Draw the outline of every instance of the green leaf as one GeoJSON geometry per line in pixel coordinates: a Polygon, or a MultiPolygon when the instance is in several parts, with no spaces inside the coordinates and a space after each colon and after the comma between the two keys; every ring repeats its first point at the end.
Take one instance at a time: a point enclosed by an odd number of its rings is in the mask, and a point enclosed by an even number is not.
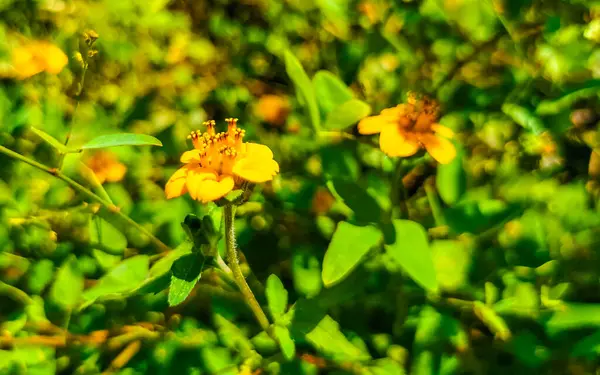
{"type": "Polygon", "coordinates": [[[56,274],[56,278],[50,290],[50,298],[58,305],[67,310],[71,309],[79,303],[84,287],[84,278],[82,273],[79,269],[76,257],[71,254],[58,270],[56,274]]]}
{"type": "Polygon", "coordinates": [[[361,361],[370,359],[370,355],[362,351],[351,343],[343,334],[340,330],[338,323],[327,314],[310,332],[306,333],[306,340],[313,345],[315,349],[336,361],[343,361],[348,360],[357,361],[361,361]]]}
{"type": "Polygon", "coordinates": [[[445,210],[444,214],[447,223],[452,230],[457,233],[462,233],[466,232],[473,233],[478,233],[502,223],[515,215],[518,211],[516,206],[511,206],[500,200],[487,199],[475,201],[463,201],[456,205],[445,210]]]}
{"type": "Polygon", "coordinates": [[[340,222],[327,249],[323,262],[322,279],[325,286],[329,287],[345,278],[359,263],[364,256],[379,242],[382,237],[381,232],[376,228],[372,226],[358,226],[345,222],[340,222]]]}
{"type": "Polygon", "coordinates": [[[287,360],[292,360],[295,355],[295,344],[291,337],[289,330],[287,328],[279,326],[274,326],[273,332],[276,337],[282,353],[287,360]]]}
{"type": "Polygon", "coordinates": [[[148,274],[149,264],[149,257],[146,255],[136,255],[121,262],[100,279],[98,283],[83,293],[83,297],[86,302],[79,308],[82,309],[88,306],[100,298],[107,297],[120,297],[137,288],[146,278],[148,274]]]}
{"type": "MultiPolygon", "coordinates": [[[[6,318],[0,324],[0,332],[6,332],[13,336],[22,330],[25,326],[27,322],[27,315],[23,310],[17,314],[6,318]]],[[[1,365],[0,368],[1,370],[1,365]]]]}
{"type": "Polygon", "coordinates": [[[343,130],[357,123],[362,119],[371,113],[371,107],[366,103],[357,99],[352,99],[345,102],[332,110],[328,115],[325,123],[324,128],[328,130],[343,130]]]}
{"type": "Polygon", "coordinates": [[[175,306],[183,302],[191,292],[201,276],[205,260],[201,253],[194,253],[190,254],[184,255],[173,263],[171,281],[168,298],[169,306],[175,306]]]}
{"type": "Polygon", "coordinates": [[[307,251],[298,250],[294,252],[292,259],[292,271],[294,286],[297,293],[306,296],[313,296],[319,293],[322,287],[321,272],[321,264],[315,255],[307,251]]]}
{"type": "Polygon", "coordinates": [[[31,125],[30,129],[46,142],[58,151],[63,154],[67,153],[68,152],[68,148],[62,143],[57,140],[57,139],[45,132],[32,126],[31,125]]]}
{"type": "Polygon", "coordinates": [[[327,183],[328,188],[334,196],[339,199],[353,211],[356,221],[362,223],[377,223],[381,222],[384,213],[376,199],[372,196],[363,188],[354,182],[339,178],[335,178],[327,183]]]}
{"type": "Polygon", "coordinates": [[[595,328],[600,327],[600,304],[572,303],[563,303],[552,315],[545,323],[546,330],[551,334],[571,330],[586,328],[595,328]]]}
{"type": "Polygon", "coordinates": [[[596,331],[596,332],[578,341],[572,349],[571,354],[574,357],[589,357],[596,358],[600,352],[600,331],[596,331]]]}
{"type": "Polygon", "coordinates": [[[455,147],[457,151],[456,157],[449,164],[440,164],[437,169],[436,184],[439,194],[443,201],[448,205],[452,205],[458,202],[464,194],[466,190],[466,173],[463,165],[464,149],[459,144],[455,143],[455,147]]]}
{"type": "Polygon", "coordinates": [[[276,320],[282,316],[285,312],[287,307],[288,299],[288,293],[280,279],[276,275],[272,274],[267,279],[266,287],[265,291],[269,309],[271,313],[272,318],[276,320]]]}
{"type": "Polygon", "coordinates": [[[308,108],[309,115],[314,129],[316,131],[320,130],[320,115],[313,86],[309,78],[301,64],[295,56],[288,50],[286,50],[284,55],[286,71],[298,91],[305,102],[305,104],[308,108]]]}
{"type": "Polygon", "coordinates": [[[521,126],[537,135],[541,134],[545,131],[545,127],[542,121],[534,114],[528,109],[524,107],[515,104],[507,103],[502,106],[502,112],[508,116],[514,121],[521,126]]]}
{"type": "Polygon", "coordinates": [[[332,110],[348,100],[353,99],[354,95],[352,91],[345,85],[345,83],[332,73],[328,71],[322,70],[315,74],[312,81],[318,103],[324,114],[328,114],[332,110]]]}
{"type": "Polygon", "coordinates": [[[468,287],[468,277],[472,259],[470,253],[464,244],[459,241],[451,240],[438,240],[432,242],[430,246],[434,262],[436,273],[436,277],[441,288],[445,290],[453,291],[457,291],[464,287],[468,287]]]}
{"type": "Polygon", "coordinates": [[[499,338],[504,341],[509,340],[511,336],[511,332],[508,327],[504,320],[491,308],[483,303],[479,301],[475,301],[473,305],[473,310],[475,314],[488,328],[492,332],[499,338]]]}
{"type": "Polygon", "coordinates": [[[394,220],[393,224],[395,231],[395,243],[384,246],[390,255],[405,271],[412,279],[424,288],[430,291],[437,292],[438,286],[431,250],[428,243],[427,234],[424,228],[418,223],[407,220],[394,220]]]}
{"type": "Polygon", "coordinates": [[[80,149],[94,149],[130,145],[128,146],[139,145],[162,146],[162,144],[159,140],[152,136],[143,134],[125,133],[118,133],[114,134],[104,135],[95,138],[80,147],[80,149]]]}
{"type": "Polygon", "coordinates": [[[90,241],[91,246],[112,255],[121,255],[127,246],[127,238],[116,228],[112,224],[98,216],[95,216],[94,219],[89,221],[90,241]]]}

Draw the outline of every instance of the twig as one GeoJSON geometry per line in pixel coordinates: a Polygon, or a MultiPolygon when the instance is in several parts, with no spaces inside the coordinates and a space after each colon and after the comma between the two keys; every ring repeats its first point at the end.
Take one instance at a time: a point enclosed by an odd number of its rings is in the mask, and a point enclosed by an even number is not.
{"type": "Polygon", "coordinates": [[[235,215],[234,206],[230,204],[224,205],[225,231],[225,235],[227,255],[227,259],[235,281],[256,318],[259,324],[263,330],[269,333],[270,324],[268,319],[246,281],[240,267],[235,241],[235,236],[234,219],[235,215]]]}
{"type": "Polygon", "coordinates": [[[141,341],[137,340],[130,343],[121,352],[111,363],[108,370],[103,373],[103,375],[111,374],[125,366],[139,351],[141,347],[141,341]]]}
{"type": "Polygon", "coordinates": [[[122,219],[141,233],[149,237],[152,243],[161,251],[170,251],[170,248],[142,226],[120,211],[118,207],[102,198],[87,188],[67,176],[56,168],[51,168],[18,153],[3,146],[0,146],[0,152],[14,159],[24,162],[49,174],[69,184],[72,188],[94,201],[99,203],[108,211],[122,219]]]}

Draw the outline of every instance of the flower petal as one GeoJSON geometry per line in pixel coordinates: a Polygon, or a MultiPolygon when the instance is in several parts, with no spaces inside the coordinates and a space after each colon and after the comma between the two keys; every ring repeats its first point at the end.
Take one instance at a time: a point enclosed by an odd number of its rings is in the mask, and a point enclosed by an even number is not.
{"type": "Polygon", "coordinates": [[[197,194],[195,199],[199,200],[205,203],[216,200],[221,198],[227,194],[233,189],[234,185],[234,180],[232,176],[224,175],[220,176],[218,180],[208,179],[202,181],[197,184],[197,194]]]}
{"type": "Polygon", "coordinates": [[[274,156],[272,151],[268,146],[260,144],[248,142],[244,144],[245,146],[246,157],[257,159],[273,159],[274,156]]]}
{"type": "Polygon", "coordinates": [[[33,51],[29,47],[25,46],[20,46],[15,48],[12,52],[12,65],[17,75],[17,79],[24,79],[30,77],[43,71],[44,70],[44,66],[43,62],[36,58],[33,51]]]}
{"type": "Polygon", "coordinates": [[[200,193],[201,187],[203,182],[207,180],[216,180],[217,176],[214,171],[206,168],[197,167],[195,168],[190,168],[186,180],[186,185],[191,197],[194,199],[197,199],[200,193]]]}
{"type": "Polygon", "coordinates": [[[167,199],[178,197],[182,195],[187,191],[186,182],[186,177],[189,170],[188,166],[184,166],[176,171],[171,177],[168,181],[165,187],[165,191],[167,199]]]}
{"type": "Polygon", "coordinates": [[[43,57],[45,65],[45,69],[48,73],[55,74],[59,74],[68,62],[68,58],[66,54],[58,47],[50,43],[46,42],[40,42],[37,47],[39,52],[43,57]]]}
{"type": "Polygon", "coordinates": [[[376,115],[378,116],[373,116],[367,117],[361,120],[358,125],[358,130],[360,134],[367,135],[373,134],[380,133],[385,125],[391,124],[391,122],[385,117],[381,115],[376,115]]]}
{"type": "Polygon", "coordinates": [[[124,164],[117,162],[115,162],[109,165],[108,165],[104,173],[106,177],[105,177],[107,182],[117,182],[122,180],[127,170],[127,168],[124,164]]]}
{"type": "Polygon", "coordinates": [[[380,136],[380,149],[389,156],[396,157],[401,157],[412,156],[419,150],[420,146],[416,139],[410,134],[405,132],[398,126],[390,126],[384,128],[380,136]]]}
{"type": "Polygon", "coordinates": [[[264,160],[265,159],[243,158],[236,161],[232,170],[233,174],[245,180],[255,183],[260,183],[272,180],[273,176],[277,174],[279,170],[279,166],[277,162],[272,159],[264,160]]]}
{"type": "Polygon", "coordinates": [[[455,134],[454,133],[451,129],[445,126],[436,123],[431,126],[431,129],[437,134],[449,139],[453,139],[455,134]]]}
{"type": "Polygon", "coordinates": [[[200,163],[200,150],[196,149],[192,150],[186,151],[182,154],[180,160],[183,163],[200,163]]]}
{"type": "Polygon", "coordinates": [[[427,150],[432,157],[441,164],[447,164],[451,162],[456,156],[456,151],[455,147],[452,142],[444,138],[431,134],[421,135],[420,140],[424,145],[427,150]]]}

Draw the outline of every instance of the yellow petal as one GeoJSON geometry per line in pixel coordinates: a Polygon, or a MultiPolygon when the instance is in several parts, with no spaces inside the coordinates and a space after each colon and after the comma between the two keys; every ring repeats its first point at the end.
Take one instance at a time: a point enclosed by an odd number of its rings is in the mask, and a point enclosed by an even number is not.
{"type": "Polygon", "coordinates": [[[454,145],[448,140],[444,138],[431,134],[427,134],[420,137],[420,141],[422,142],[429,153],[433,158],[441,164],[447,164],[451,162],[456,156],[456,150],[454,145]]]}
{"type": "Polygon", "coordinates": [[[255,183],[260,183],[272,180],[273,176],[279,171],[279,164],[272,159],[263,160],[265,159],[242,158],[242,159],[236,161],[233,167],[232,172],[237,176],[245,180],[255,183]]]}
{"type": "Polygon", "coordinates": [[[32,49],[26,46],[20,46],[15,48],[12,52],[12,65],[19,79],[24,79],[30,77],[43,71],[44,67],[43,63],[37,59],[32,49]]]}
{"type": "Polygon", "coordinates": [[[454,137],[454,131],[449,128],[445,126],[438,124],[434,124],[430,127],[434,132],[446,138],[453,139],[454,137]]]}
{"type": "Polygon", "coordinates": [[[190,150],[183,153],[180,159],[181,163],[200,163],[200,150],[196,149],[192,150],[190,150]]]}
{"type": "Polygon", "coordinates": [[[234,180],[232,176],[223,175],[217,180],[207,179],[202,181],[197,184],[197,192],[196,199],[205,203],[217,200],[223,197],[227,194],[233,189],[234,185],[234,180]]]}
{"type": "Polygon", "coordinates": [[[399,126],[388,126],[383,129],[380,136],[380,149],[389,156],[396,157],[405,157],[413,155],[418,151],[420,146],[416,139],[411,135],[402,131],[399,126]]]}
{"type": "Polygon", "coordinates": [[[165,191],[167,199],[178,197],[182,195],[187,191],[186,182],[186,177],[189,170],[188,166],[184,166],[176,171],[171,177],[168,181],[165,187],[165,191]]]}
{"type": "Polygon", "coordinates": [[[216,180],[217,176],[214,171],[206,168],[196,167],[198,168],[190,168],[187,174],[186,183],[187,189],[193,199],[197,199],[200,193],[201,187],[203,182],[207,180],[216,180]]]}
{"type": "Polygon", "coordinates": [[[271,159],[274,157],[273,153],[269,147],[261,144],[247,142],[249,143],[244,143],[245,147],[246,157],[256,159],[271,159]]]}
{"type": "Polygon", "coordinates": [[[361,120],[358,125],[358,130],[360,134],[367,135],[373,134],[380,133],[385,125],[389,125],[391,122],[381,115],[376,115],[378,116],[373,116],[367,117],[361,120]]]}
{"type": "Polygon", "coordinates": [[[55,74],[59,74],[68,62],[68,58],[66,54],[58,47],[50,43],[46,42],[40,42],[37,47],[41,58],[43,55],[43,60],[45,63],[45,69],[48,73],[55,74]]]}
{"type": "Polygon", "coordinates": [[[105,168],[105,171],[106,181],[111,182],[117,182],[123,179],[124,176],[127,170],[127,167],[123,164],[118,162],[114,162],[105,168]]]}

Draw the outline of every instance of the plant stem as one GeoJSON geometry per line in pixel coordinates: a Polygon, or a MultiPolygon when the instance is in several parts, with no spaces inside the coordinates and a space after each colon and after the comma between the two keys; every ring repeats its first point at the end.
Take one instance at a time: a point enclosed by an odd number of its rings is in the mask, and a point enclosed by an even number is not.
{"type": "Polygon", "coordinates": [[[0,295],[4,295],[8,296],[17,301],[25,305],[33,304],[33,300],[23,291],[13,286],[0,281],[0,295]]]}
{"type": "Polygon", "coordinates": [[[227,260],[235,281],[256,318],[262,329],[268,332],[270,324],[268,319],[247,283],[240,267],[238,255],[235,242],[235,230],[234,221],[235,215],[234,206],[230,204],[224,205],[225,235],[227,256],[227,260]]]}
{"type": "Polygon", "coordinates": [[[119,208],[110,202],[102,198],[87,188],[62,173],[59,169],[48,167],[34,160],[20,154],[3,146],[0,146],[0,152],[14,159],[21,161],[50,174],[65,182],[78,192],[101,205],[107,210],[120,218],[133,227],[141,233],[149,237],[151,241],[156,247],[162,251],[170,251],[171,249],[146,229],[119,210],[119,208]]]}
{"type": "Polygon", "coordinates": [[[393,177],[390,195],[392,196],[390,198],[392,205],[391,209],[392,219],[400,218],[404,219],[408,218],[408,209],[406,203],[406,193],[404,185],[402,179],[404,175],[405,169],[401,159],[397,161],[397,162],[395,171],[393,177]]]}

